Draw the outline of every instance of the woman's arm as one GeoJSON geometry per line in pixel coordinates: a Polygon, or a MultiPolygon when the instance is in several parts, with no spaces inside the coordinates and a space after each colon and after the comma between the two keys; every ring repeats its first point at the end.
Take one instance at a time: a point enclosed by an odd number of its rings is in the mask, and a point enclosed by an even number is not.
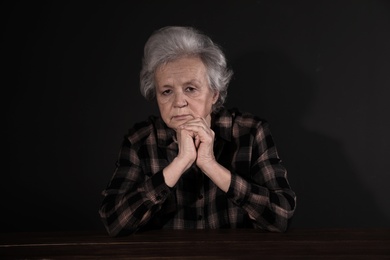
{"type": "Polygon", "coordinates": [[[137,153],[133,148],[129,141],[125,140],[121,149],[117,166],[112,179],[107,187],[103,192],[104,198],[100,208],[99,213],[106,228],[110,236],[115,236],[132,233],[147,223],[155,213],[161,209],[162,205],[171,192],[170,188],[165,184],[163,173],[160,171],[150,177],[146,176],[142,171],[137,153]]]}
{"type": "Polygon", "coordinates": [[[242,178],[248,174],[239,174],[240,169],[235,169],[238,171],[232,173],[232,180],[227,195],[234,203],[245,210],[253,221],[256,227],[266,230],[280,232],[286,231],[290,220],[294,214],[296,202],[296,196],[289,184],[287,178],[287,171],[282,165],[268,127],[268,123],[260,122],[257,127],[257,130],[253,140],[253,145],[251,151],[251,157],[250,178],[242,178]]]}

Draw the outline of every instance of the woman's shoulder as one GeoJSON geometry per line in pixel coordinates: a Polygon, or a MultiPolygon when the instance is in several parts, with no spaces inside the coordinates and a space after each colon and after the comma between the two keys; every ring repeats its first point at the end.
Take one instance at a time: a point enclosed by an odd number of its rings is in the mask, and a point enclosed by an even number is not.
{"type": "Polygon", "coordinates": [[[150,116],[145,120],[134,123],[132,127],[130,128],[125,136],[126,140],[127,139],[133,144],[141,142],[150,136],[150,135],[155,133],[157,128],[159,124],[159,117],[155,116],[151,115],[153,116],[150,116]]]}
{"type": "Polygon", "coordinates": [[[225,113],[225,116],[230,116],[232,119],[232,123],[242,127],[249,127],[247,128],[257,127],[261,125],[267,124],[267,120],[256,115],[250,112],[244,111],[241,110],[235,107],[234,108],[226,109],[224,113],[225,113]]]}
{"type": "Polygon", "coordinates": [[[268,124],[266,120],[259,117],[252,113],[243,111],[236,108],[232,108],[228,109],[224,108],[217,113],[215,123],[215,132],[223,137],[229,141],[231,137],[235,138],[239,138],[246,135],[257,135],[257,133],[266,131],[268,124]]]}

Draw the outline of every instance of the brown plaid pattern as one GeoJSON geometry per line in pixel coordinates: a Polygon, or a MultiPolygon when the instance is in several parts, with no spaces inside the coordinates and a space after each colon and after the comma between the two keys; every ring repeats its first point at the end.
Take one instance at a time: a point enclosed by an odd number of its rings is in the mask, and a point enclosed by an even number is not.
{"type": "Polygon", "coordinates": [[[295,209],[296,197],[288,182],[286,169],[281,165],[267,122],[247,113],[241,113],[236,109],[228,110],[224,109],[212,116],[212,128],[216,135],[214,148],[217,161],[232,172],[232,179],[228,192],[224,193],[205,175],[194,165],[184,174],[174,188],[170,188],[165,184],[162,171],[175,157],[178,152],[177,144],[173,141],[174,131],[168,128],[159,117],[151,117],[146,121],[135,125],[125,137],[112,179],[103,193],[104,198],[99,213],[110,235],[114,236],[132,233],[138,230],[154,228],[181,229],[254,228],[270,231],[282,232],[287,229],[295,209]]]}

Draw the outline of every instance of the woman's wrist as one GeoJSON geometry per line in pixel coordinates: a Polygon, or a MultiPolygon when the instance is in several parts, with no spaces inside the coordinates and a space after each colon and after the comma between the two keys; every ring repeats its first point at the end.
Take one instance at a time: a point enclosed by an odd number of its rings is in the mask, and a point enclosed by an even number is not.
{"type": "Polygon", "coordinates": [[[192,163],[188,162],[188,160],[184,160],[180,158],[176,157],[163,171],[163,174],[165,182],[169,187],[174,187],[181,176],[187,169],[191,167],[192,163]]]}
{"type": "Polygon", "coordinates": [[[231,180],[231,172],[223,166],[216,161],[214,160],[204,164],[204,167],[199,167],[202,171],[204,173],[222,190],[225,192],[227,192],[229,188],[231,180]]]}

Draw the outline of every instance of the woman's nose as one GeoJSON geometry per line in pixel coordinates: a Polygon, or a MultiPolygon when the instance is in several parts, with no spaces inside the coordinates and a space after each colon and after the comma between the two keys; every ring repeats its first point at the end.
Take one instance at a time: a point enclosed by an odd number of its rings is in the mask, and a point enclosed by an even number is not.
{"type": "Polygon", "coordinates": [[[185,96],[183,93],[176,93],[175,96],[174,105],[177,107],[183,107],[187,105],[188,104],[185,96]]]}

